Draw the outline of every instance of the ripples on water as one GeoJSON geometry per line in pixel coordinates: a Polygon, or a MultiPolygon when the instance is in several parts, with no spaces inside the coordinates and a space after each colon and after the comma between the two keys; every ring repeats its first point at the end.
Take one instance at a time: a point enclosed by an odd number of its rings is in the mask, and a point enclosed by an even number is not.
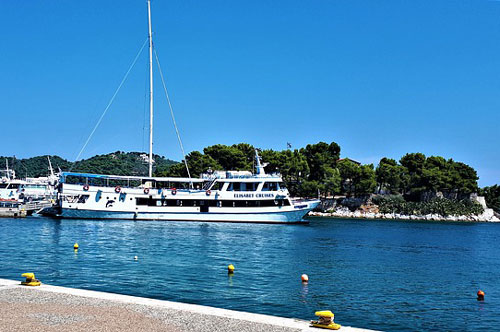
{"type": "Polygon", "coordinates": [[[493,330],[500,326],[500,250],[500,224],[446,223],[312,219],[310,225],[283,225],[171,222],[58,220],[33,217],[24,219],[0,219],[0,277],[20,280],[21,273],[32,271],[46,284],[89,289],[283,316],[312,319],[316,310],[331,308],[340,324],[391,331],[426,330],[493,330]],[[474,295],[480,287],[487,294],[485,303],[477,302],[474,295]],[[235,264],[235,276],[227,276],[227,264],[235,264]],[[303,285],[299,280],[302,273],[309,274],[309,285],[303,285]],[[72,250],[74,242],[79,242],[80,250],[76,253],[72,250]]]}

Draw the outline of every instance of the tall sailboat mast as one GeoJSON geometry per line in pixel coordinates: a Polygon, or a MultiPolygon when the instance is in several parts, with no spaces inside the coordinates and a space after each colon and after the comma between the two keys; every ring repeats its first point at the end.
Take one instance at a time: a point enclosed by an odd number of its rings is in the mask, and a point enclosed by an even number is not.
{"type": "Polygon", "coordinates": [[[149,58],[150,80],[150,120],[149,155],[149,177],[153,176],[152,175],[153,157],[153,66],[152,61],[153,63],[152,50],[153,47],[152,38],[151,11],[150,0],[148,0],[148,13],[149,35],[149,58]]]}

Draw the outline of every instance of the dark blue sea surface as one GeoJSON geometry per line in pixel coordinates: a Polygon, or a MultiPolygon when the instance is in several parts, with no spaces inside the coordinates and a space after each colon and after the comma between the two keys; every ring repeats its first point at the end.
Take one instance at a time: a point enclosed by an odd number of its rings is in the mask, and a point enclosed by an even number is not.
{"type": "Polygon", "coordinates": [[[454,330],[500,330],[500,224],[472,223],[389,221],[369,221],[311,218],[309,225],[278,225],[182,222],[62,220],[37,217],[23,219],[0,219],[0,277],[21,280],[22,272],[34,272],[41,281],[48,284],[118,293],[296,318],[312,319],[316,310],[331,309],[335,314],[336,322],[345,325],[391,331],[454,330]],[[486,294],[484,303],[476,301],[476,293],[481,288],[486,294]],[[299,280],[302,273],[309,274],[309,282],[306,286],[299,280]],[[233,277],[227,274],[228,263],[236,267],[233,277]],[[75,241],[81,246],[77,253],[72,250],[75,241]]]}

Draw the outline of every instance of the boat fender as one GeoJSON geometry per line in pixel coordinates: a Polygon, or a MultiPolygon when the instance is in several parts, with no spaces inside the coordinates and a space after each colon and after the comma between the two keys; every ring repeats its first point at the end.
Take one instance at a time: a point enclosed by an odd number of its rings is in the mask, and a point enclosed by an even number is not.
{"type": "Polygon", "coordinates": [[[83,190],[86,191],[90,190],[89,189],[89,185],[87,184],[86,184],[83,186],[83,190]]]}
{"type": "Polygon", "coordinates": [[[99,190],[96,192],[95,201],[98,202],[99,202],[101,198],[102,192],[103,191],[99,190]]]}
{"type": "Polygon", "coordinates": [[[150,188],[144,188],[144,193],[147,194],[148,194],[150,190],[148,189],[150,188]]]}
{"type": "Polygon", "coordinates": [[[210,196],[211,194],[211,190],[207,190],[206,193],[207,196],[210,196]]]}
{"type": "Polygon", "coordinates": [[[120,186],[116,186],[115,188],[115,192],[118,193],[120,193],[121,189],[121,187],[120,186]]]}
{"type": "Polygon", "coordinates": [[[176,195],[177,191],[176,188],[172,188],[171,193],[173,194],[171,195],[176,195]]]}

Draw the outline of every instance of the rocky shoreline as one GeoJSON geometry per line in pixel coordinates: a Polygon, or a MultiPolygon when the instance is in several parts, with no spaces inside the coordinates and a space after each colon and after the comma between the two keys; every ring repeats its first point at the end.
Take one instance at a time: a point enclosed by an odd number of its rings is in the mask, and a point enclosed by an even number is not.
{"type": "Polygon", "coordinates": [[[339,208],[334,210],[330,210],[325,212],[318,212],[310,211],[309,216],[321,217],[342,218],[369,219],[379,219],[402,220],[414,220],[437,221],[454,221],[477,222],[500,222],[500,219],[495,215],[491,209],[487,209],[480,215],[475,215],[467,216],[463,215],[459,216],[444,216],[436,214],[420,215],[405,215],[394,213],[390,213],[382,214],[384,213],[365,212],[360,210],[352,211],[346,208],[339,208]]]}

